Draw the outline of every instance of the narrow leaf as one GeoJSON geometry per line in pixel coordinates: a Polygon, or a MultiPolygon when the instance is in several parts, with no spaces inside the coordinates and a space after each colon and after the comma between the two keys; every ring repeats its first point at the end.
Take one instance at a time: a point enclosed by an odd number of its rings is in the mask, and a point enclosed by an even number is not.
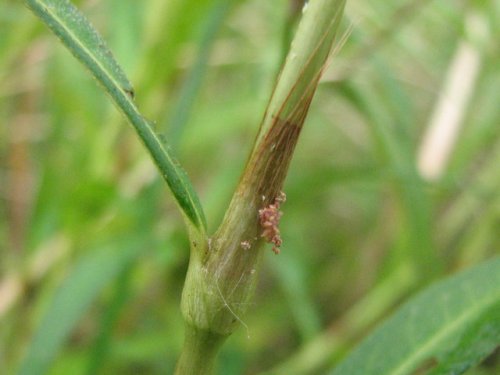
{"type": "Polygon", "coordinates": [[[172,112],[172,116],[167,118],[165,122],[169,127],[169,135],[171,139],[172,147],[176,148],[180,141],[181,136],[188,121],[200,89],[202,81],[206,71],[208,61],[219,29],[234,0],[216,0],[207,13],[206,20],[202,26],[202,36],[198,44],[198,48],[197,55],[188,75],[178,95],[178,99],[172,112]]]}
{"type": "Polygon", "coordinates": [[[78,322],[88,309],[92,302],[97,296],[135,256],[139,254],[140,247],[128,243],[128,247],[121,247],[117,249],[103,248],[89,254],[78,263],[57,291],[42,319],[29,346],[27,354],[21,364],[19,375],[34,375],[46,373],[58,353],[78,322]]]}
{"type": "MultiPolygon", "coordinates": [[[[468,345],[485,345],[485,340],[468,338],[467,333],[479,324],[484,326],[484,317],[499,316],[500,286],[500,256],[494,259],[433,285],[406,304],[370,336],[333,371],[333,375],[348,375],[352,374],[397,375],[412,374],[415,370],[426,369],[443,363],[447,368],[452,368],[451,359],[463,360],[451,354],[453,348],[461,348],[460,341],[468,345]]],[[[487,350],[470,347],[469,350],[484,354],[487,350]]],[[[485,322],[489,324],[498,324],[498,320],[485,322]]],[[[484,339],[491,340],[491,336],[484,339]]]]}
{"type": "Polygon", "coordinates": [[[204,233],[206,227],[204,215],[197,196],[187,176],[166,147],[155,133],[151,125],[139,112],[133,101],[134,91],[125,74],[113,57],[103,40],[87,19],[67,0],[24,0],[27,5],[60,39],[73,54],[92,74],[103,86],[114,102],[131,123],[152,157],[186,218],[199,231],[204,233]]]}

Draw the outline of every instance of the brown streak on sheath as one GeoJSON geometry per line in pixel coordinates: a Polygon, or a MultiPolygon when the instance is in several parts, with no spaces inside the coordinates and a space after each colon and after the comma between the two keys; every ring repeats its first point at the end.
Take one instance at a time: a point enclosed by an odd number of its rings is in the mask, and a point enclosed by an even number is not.
{"type": "Polygon", "coordinates": [[[257,179],[256,198],[264,196],[265,200],[259,204],[267,205],[273,202],[282,189],[283,182],[286,176],[293,152],[297,143],[313,94],[303,97],[297,109],[292,112],[289,119],[282,119],[279,117],[274,117],[274,123],[254,154],[255,160],[249,177],[257,179]]]}
{"type": "Polygon", "coordinates": [[[258,196],[264,195],[269,202],[273,201],[280,191],[290,163],[291,157],[297,142],[302,127],[288,121],[283,121],[277,118],[274,125],[261,144],[258,151],[259,155],[255,167],[254,173],[259,179],[256,191],[258,196]]]}
{"type": "Polygon", "coordinates": [[[262,231],[259,215],[259,210],[274,203],[281,191],[295,147],[314,93],[317,82],[311,82],[311,88],[305,92],[294,109],[284,113],[280,110],[273,118],[273,122],[268,130],[254,150],[252,154],[225,216],[224,221],[228,225],[222,225],[214,235],[215,239],[222,241],[220,245],[216,243],[209,253],[211,259],[217,259],[217,264],[210,264],[207,268],[217,268],[217,273],[223,272],[227,278],[237,277],[245,270],[246,264],[250,264],[256,252],[241,252],[241,240],[251,238],[259,238],[262,231]],[[215,255],[221,250],[225,251],[223,263],[232,266],[222,270],[220,266],[221,258],[215,255]]]}

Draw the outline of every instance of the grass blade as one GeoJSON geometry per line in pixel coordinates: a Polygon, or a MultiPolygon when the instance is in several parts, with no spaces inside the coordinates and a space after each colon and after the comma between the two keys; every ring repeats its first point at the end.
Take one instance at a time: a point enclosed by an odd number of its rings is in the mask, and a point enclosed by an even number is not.
{"type": "Polygon", "coordinates": [[[134,264],[130,263],[116,279],[113,288],[113,295],[101,319],[100,324],[99,333],[92,345],[92,349],[87,366],[86,374],[90,375],[97,374],[101,371],[103,366],[108,358],[112,341],[112,335],[121,313],[127,301],[130,297],[131,290],[131,277],[134,264]]]}
{"type": "Polygon", "coordinates": [[[163,142],[155,133],[149,121],[142,116],[133,102],[134,91],[125,74],[113,57],[103,40],[85,17],[68,0],[24,0],[27,5],[60,39],[73,54],[92,74],[103,86],[114,102],[133,126],[146,147],[174,196],[186,219],[200,232],[204,233],[206,227],[204,215],[198,198],[187,176],[178,164],[163,142]]]}
{"type": "Polygon", "coordinates": [[[188,122],[202,83],[207,68],[207,64],[218,32],[221,24],[231,7],[231,0],[217,0],[210,8],[205,22],[202,29],[202,35],[198,45],[197,55],[188,75],[181,89],[176,103],[171,116],[168,114],[164,124],[169,127],[168,135],[169,134],[170,143],[174,149],[177,149],[181,139],[184,128],[188,122]]]}
{"type": "MultiPolygon", "coordinates": [[[[491,316],[492,308],[498,316],[500,296],[500,257],[492,260],[431,286],[404,306],[391,318],[382,325],[336,368],[332,375],[367,374],[386,375],[399,375],[410,374],[420,368],[435,364],[440,365],[442,361],[450,358],[449,349],[456,347],[457,342],[464,341],[464,345],[474,344],[483,345],[483,340],[467,339],[467,333],[487,316],[491,316]]],[[[451,367],[451,363],[447,362],[446,366],[451,367]]],[[[484,354],[482,350],[477,351],[484,354]]]]}
{"type": "Polygon", "coordinates": [[[117,246],[113,249],[105,248],[90,253],[78,263],[56,293],[40,323],[28,349],[28,353],[20,365],[19,375],[33,375],[46,373],[57,354],[79,320],[83,316],[94,299],[115,277],[118,273],[138,255],[140,247],[129,243],[128,246],[117,246]]]}

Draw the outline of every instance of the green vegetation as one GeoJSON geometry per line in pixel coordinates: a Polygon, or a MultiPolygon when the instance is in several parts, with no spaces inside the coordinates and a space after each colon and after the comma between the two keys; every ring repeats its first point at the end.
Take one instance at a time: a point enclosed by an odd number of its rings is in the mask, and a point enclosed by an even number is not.
{"type": "Polygon", "coordinates": [[[219,374],[496,374],[500,369],[495,350],[500,344],[500,261],[495,255],[500,247],[500,146],[499,67],[500,7],[496,2],[378,1],[368,3],[349,0],[342,20],[343,0],[312,0],[304,13],[301,1],[159,0],[124,0],[74,1],[76,8],[65,0],[25,0],[32,13],[21,2],[8,0],[0,3],[0,200],[0,374],[173,373],[180,356],[177,373],[210,373],[212,361],[219,374]],[[278,234],[272,225],[273,204],[284,212],[278,234]],[[308,109],[309,113],[287,174],[294,144],[308,109]],[[288,60],[275,85],[278,68],[288,53],[288,60]],[[332,41],[335,54],[325,66],[332,41]],[[279,200],[281,188],[287,195],[286,203],[279,200]],[[323,78],[309,108],[321,72],[323,78]]]}

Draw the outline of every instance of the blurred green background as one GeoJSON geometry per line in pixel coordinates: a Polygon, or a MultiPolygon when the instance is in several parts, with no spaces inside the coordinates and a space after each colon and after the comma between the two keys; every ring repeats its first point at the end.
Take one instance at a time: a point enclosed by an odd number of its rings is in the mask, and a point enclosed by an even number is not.
{"type": "MultiPolygon", "coordinates": [[[[287,196],[281,228],[284,243],[279,257],[267,250],[254,302],[242,320],[246,325],[228,340],[219,358],[218,374],[324,374],[381,320],[410,295],[433,280],[486,259],[500,249],[500,5],[499,1],[348,0],[343,31],[350,36],[333,58],[312,105],[284,188],[287,196]]],[[[179,303],[188,260],[188,242],[181,217],[141,143],[92,78],[20,1],[4,0],[0,3],[0,374],[13,374],[32,357],[39,361],[32,374],[171,374],[183,342],[183,326],[179,303]]],[[[99,30],[134,84],[138,106],[170,143],[199,192],[212,232],[219,224],[249,152],[301,7],[300,1],[274,0],[92,0],[75,2],[99,30]]],[[[500,366],[492,360],[470,373],[493,374],[500,366]]]]}

